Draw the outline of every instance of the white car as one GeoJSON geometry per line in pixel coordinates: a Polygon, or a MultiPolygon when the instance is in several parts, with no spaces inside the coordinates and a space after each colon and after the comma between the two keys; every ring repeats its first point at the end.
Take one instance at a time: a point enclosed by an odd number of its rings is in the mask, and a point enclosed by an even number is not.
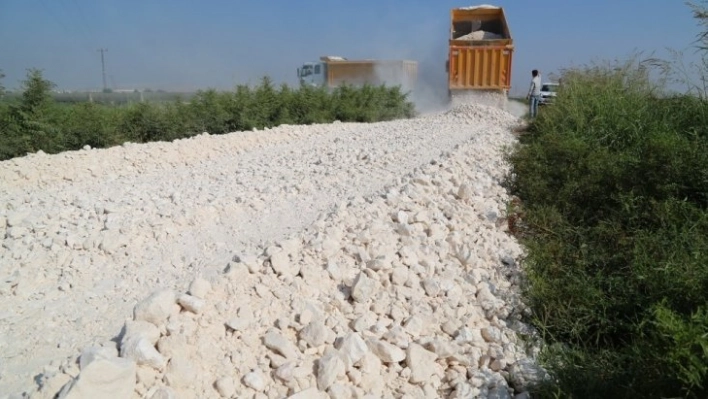
{"type": "Polygon", "coordinates": [[[540,100],[539,105],[548,105],[552,103],[556,96],[559,85],[558,83],[551,83],[547,82],[542,84],[541,91],[541,96],[540,100]]]}

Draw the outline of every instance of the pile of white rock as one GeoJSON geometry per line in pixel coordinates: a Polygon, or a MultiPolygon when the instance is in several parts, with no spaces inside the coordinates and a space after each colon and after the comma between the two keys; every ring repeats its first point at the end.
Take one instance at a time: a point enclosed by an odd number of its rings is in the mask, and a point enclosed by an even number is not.
{"type": "MultiPolygon", "coordinates": [[[[256,252],[235,254],[220,277],[208,279],[198,275],[184,293],[162,288],[135,305],[133,316],[114,340],[94,343],[62,364],[47,368],[39,378],[41,387],[31,397],[58,398],[335,398],[526,398],[528,386],[546,376],[535,360],[539,345],[532,329],[522,322],[526,309],[520,299],[519,288],[523,274],[519,264],[524,249],[506,232],[505,205],[508,198],[500,184],[508,169],[501,157],[502,148],[515,142],[509,129],[515,118],[499,110],[496,124],[444,156],[410,173],[401,184],[385,189],[379,196],[352,198],[330,214],[323,215],[309,229],[280,242],[266,244],[256,252]]],[[[466,116],[471,112],[498,112],[481,106],[470,106],[447,115],[463,125],[476,122],[466,116]]]]}
{"type": "Polygon", "coordinates": [[[477,30],[479,31],[474,31],[470,33],[457,38],[456,40],[465,40],[469,41],[478,40],[496,40],[503,39],[504,36],[493,32],[489,32],[481,30],[477,30]]]}

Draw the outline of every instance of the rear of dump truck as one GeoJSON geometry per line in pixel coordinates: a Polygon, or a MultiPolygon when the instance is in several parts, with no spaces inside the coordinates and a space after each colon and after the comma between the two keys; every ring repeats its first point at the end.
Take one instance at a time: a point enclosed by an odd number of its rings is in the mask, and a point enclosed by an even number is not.
{"type": "Polygon", "coordinates": [[[480,98],[487,94],[491,94],[506,102],[511,83],[512,58],[514,47],[512,37],[504,12],[503,8],[491,6],[474,6],[463,8],[456,8],[451,10],[451,18],[448,59],[446,66],[448,74],[448,89],[451,100],[468,97],[480,98]]]}
{"type": "Polygon", "coordinates": [[[364,84],[394,86],[401,86],[402,90],[405,92],[414,90],[417,81],[418,69],[418,65],[416,61],[402,60],[330,60],[322,59],[326,64],[326,81],[328,87],[333,88],[346,84],[360,86],[364,84]]]}

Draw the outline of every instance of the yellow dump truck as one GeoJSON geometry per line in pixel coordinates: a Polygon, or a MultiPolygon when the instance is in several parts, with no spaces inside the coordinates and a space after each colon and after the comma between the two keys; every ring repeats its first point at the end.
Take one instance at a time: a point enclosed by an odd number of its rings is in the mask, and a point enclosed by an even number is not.
{"type": "Polygon", "coordinates": [[[412,91],[416,86],[418,71],[418,62],[408,60],[350,60],[341,57],[323,56],[319,62],[313,62],[305,63],[296,70],[301,85],[305,86],[334,88],[345,84],[360,86],[364,84],[394,86],[400,86],[405,91],[412,91]]]}
{"type": "Polygon", "coordinates": [[[448,76],[448,88],[451,98],[457,95],[465,93],[487,91],[500,92],[507,96],[511,85],[512,58],[514,47],[511,33],[502,7],[484,5],[451,9],[451,18],[448,57],[446,64],[448,76]]]}

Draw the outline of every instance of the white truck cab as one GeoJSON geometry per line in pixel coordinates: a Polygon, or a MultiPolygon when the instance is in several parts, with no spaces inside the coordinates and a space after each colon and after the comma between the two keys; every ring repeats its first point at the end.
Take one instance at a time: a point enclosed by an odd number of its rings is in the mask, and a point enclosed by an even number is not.
{"type": "Polygon", "coordinates": [[[327,62],[332,61],[346,61],[346,58],[338,56],[320,56],[320,62],[310,62],[304,63],[301,67],[297,69],[297,75],[302,86],[322,87],[327,85],[327,62]]]}
{"type": "Polygon", "coordinates": [[[320,87],[325,85],[325,74],[326,64],[320,62],[314,63],[310,62],[304,64],[297,69],[297,75],[299,79],[302,86],[320,87]]]}
{"type": "Polygon", "coordinates": [[[297,75],[302,87],[322,87],[333,89],[344,84],[359,86],[367,84],[377,86],[385,84],[389,86],[401,86],[407,91],[414,88],[417,77],[417,62],[408,60],[382,60],[370,59],[350,60],[337,56],[324,56],[318,61],[303,63],[297,70],[297,75]]]}
{"type": "Polygon", "coordinates": [[[546,82],[542,84],[540,93],[541,97],[538,105],[551,105],[557,95],[557,92],[559,87],[559,83],[546,82]]]}

